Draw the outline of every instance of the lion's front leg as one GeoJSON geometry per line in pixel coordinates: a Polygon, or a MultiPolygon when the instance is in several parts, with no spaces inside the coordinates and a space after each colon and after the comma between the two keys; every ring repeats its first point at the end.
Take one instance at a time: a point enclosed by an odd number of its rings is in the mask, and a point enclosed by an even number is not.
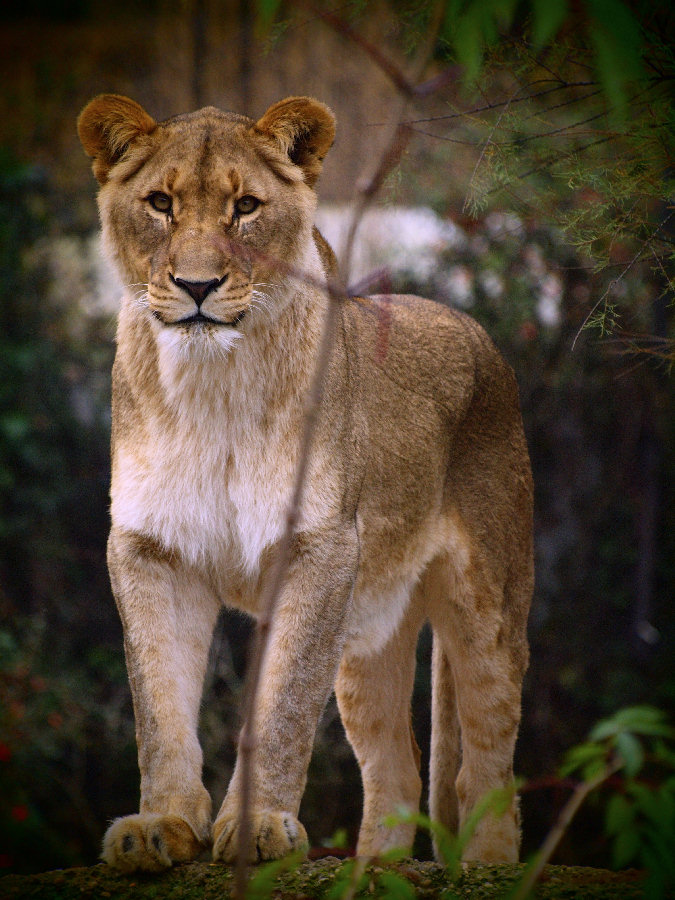
{"type": "Polygon", "coordinates": [[[123,625],[126,659],[134,706],[141,785],[140,813],[114,820],[103,839],[103,859],[111,865],[126,872],[137,870],[156,871],[176,863],[194,859],[211,841],[211,800],[201,781],[202,754],[197,735],[197,721],[208,652],[219,604],[199,578],[184,568],[181,563],[139,537],[113,530],[109,543],[108,556],[112,585],[123,625]]]}
{"type": "MultiPolygon", "coordinates": [[[[356,572],[357,560],[355,533],[309,536],[301,535],[296,540],[296,550],[274,620],[261,677],[255,721],[256,748],[254,758],[253,796],[247,857],[252,862],[281,857],[295,850],[307,850],[307,835],[297,816],[304,788],[317,723],[331,690],[344,643],[346,614],[356,572]]],[[[238,851],[241,779],[241,764],[238,760],[227,794],[214,824],[214,859],[232,863],[238,851]]]]}

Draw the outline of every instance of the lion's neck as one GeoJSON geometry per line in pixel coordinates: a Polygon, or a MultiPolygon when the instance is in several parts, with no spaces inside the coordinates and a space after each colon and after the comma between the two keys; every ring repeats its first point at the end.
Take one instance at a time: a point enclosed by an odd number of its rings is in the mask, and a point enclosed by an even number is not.
{"type": "MultiPolygon", "coordinates": [[[[155,360],[153,376],[137,386],[141,393],[154,393],[153,406],[177,417],[200,420],[206,417],[226,415],[231,420],[270,418],[276,408],[301,405],[312,374],[327,303],[326,295],[316,286],[325,276],[314,244],[299,269],[308,274],[308,281],[261,288],[242,331],[224,330],[200,335],[197,340],[187,340],[181,329],[168,329],[131,304],[125,305],[120,320],[120,352],[125,356],[151,353],[155,360]],[[143,332],[146,340],[141,342],[139,332],[143,332]]],[[[128,370],[138,372],[149,368],[129,359],[128,370]]]]}

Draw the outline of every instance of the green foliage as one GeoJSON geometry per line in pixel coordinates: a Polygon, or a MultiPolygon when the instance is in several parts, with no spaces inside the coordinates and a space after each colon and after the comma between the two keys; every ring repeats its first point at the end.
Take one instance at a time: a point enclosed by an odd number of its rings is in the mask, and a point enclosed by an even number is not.
{"type": "Polygon", "coordinates": [[[404,810],[394,816],[386,817],[383,824],[392,829],[401,823],[412,824],[426,832],[432,837],[437,853],[453,878],[457,878],[461,873],[461,862],[463,853],[478,825],[487,815],[499,818],[504,815],[511,806],[517,788],[515,784],[510,787],[492,790],[482,797],[473,809],[457,835],[453,834],[441,823],[433,820],[423,813],[411,813],[404,810]]]}
{"type": "Polygon", "coordinates": [[[661,900],[675,884],[675,860],[672,853],[675,842],[675,731],[662,711],[648,706],[637,706],[621,710],[611,717],[598,723],[591,731],[588,741],[572,749],[568,754],[562,769],[563,776],[578,772],[587,781],[611,777],[617,770],[620,774],[619,782],[611,784],[613,792],[605,807],[605,831],[612,844],[612,863],[617,868],[633,866],[646,870],[645,896],[652,900],[661,900]]]}
{"type": "MultiPolygon", "coordinates": [[[[533,46],[539,51],[556,40],[565,27],[573,27],[567,0],[530,0],[524,3],[517,0],[447,0],[441,38],[450,48],[454,58],[464,66],[466,83],[474,84],[483,70],[485,58],[511,30],[517,18],[530,17],[533,46]]],[[[616,110],[620,118],[626,118],[628,86],[646,78],[642,55],[644,50],[638,21],[629,7],[621,0],[588,0],[576,14],[580,21],[574,21],[576,39],[586,39],[593,51],[594,65],[610,105],[616,110]]]]}
{"type": "MultiPolygon", "coordinates": [[[[360,859],[349,860],[341,866],[339,873],[325,895],[326,900],[342,900],[346,897],[361,898],[379,898],[379,900],[414,900],[416,894],[414,886],[402,875],[387,866],[388,862],[393,862],[394,856],[387,853],[377,866],[366,866],[365,861],[360,859]]],[[[450,900],[450,895],[445,895],[450,900]]]]}
{"type": "Polygon", "coordinates": [[[557,35],[563,24],[568,14],[568,5],[567,0],[532,0],[532,39],[536,49],[541,49],[557,35]]]}
{"type": "Polygon", "coordinates": [[[267,34],[270,30],[274,21],[278,14],[282,4],[282,0],[257,0],[256,4],[257,18],[257,26],[262,34],[267,34]]]}
{"type": "Polygon", "coordinates": [[[326,845],[332,848],[338,848],[343,849],[348,846],[348,836],[346,828],[338,828],[334,833],[326,845]]]}
{"type": "Polygon", "coordinates": [[[327,894],[327,900],[340,900],[348,894],[349,890],[355,896],[367,889],[369,884],[369,876],[367,872],[359,866],[358,860],[354,859],[346,862],[341,868],[340,874],[336,878],[334,883],[327,894]]]}
{"type": "Polygon", "coordinates": [[[620,122],[625,122],[628,111],[628,95],[629,87],[646,78],[644,63],[642,58],[643,50],[640,25],[629,7],[620,0],[586,0],[589,15],[588,26],[588,36],[595,52],[595,65],[602,85],[611,107],[617,111],[620,122]]]}
{"type": "Polygon", "coordinates": [[[386,869],[378,875],[376,896],[390,900],[414,900],[416,893],[414,887],[405,878],[393,871],[387,871],[386,869]]]}
{"type": "MultiPolygon", "coordinates": [[[[423,131],[436,142],[450,141],[449,158],[463,146],[472,147],[471,176],[462,207],[473,217],[503,206],[557,225],[604,278],[582,325],[605,336],[624,335],[629,347],[671,358],[673,342],[659,344],[667,335],[659,334],[655,342],[648,317],[634,318],[624,314],[645,308],[638,298],[625,295],[625,275],[636,267],[651,272],[666,296],[675,289],[672,249],[675,135],[673,20],[664,7],[616,0],[590,0],[574,5],[562,0],[453,0],[447,3],[438,42],[442,57],[462,64],[466,113],[459,110],[453,97],[445,130],[442,116],[421,119],[423,131]]],[[[424,39],[423,20],[417,10],[417,44],[424,39]]],[[[416,6],[407,14],[406,25],[415,17],[416,6]]],[[[443,209],[449,204],[446,186],[442,200],[443,209]]]]}
{"type": "Polygon", "coordinates": [[[497,43],[502,29],[508,30],[511,26],[517,5],[517,0],[459,0],[448,0],[440,36],[450,45],[457,60],[464,66],[466,82],[474,84],[481,70],[486,49],[497,43]]]}
{"type": "Polygon", "coordinates": [[[573,748],[568,754],[561,770],[561,775],[568,775],[579,772],[585,780],[589,781],[595,778],[604,770],[609,770],[614,762],[630,777],[636,776],[643,767],[645,760],[644,740],[650,738],[675,739],[675,730],[668,723],[666,715],[660,710],[647,706],[637,706],[621,710],[611,717],[600,722],[591,730],[588,741],[573,748]]]}
{"type": "Polygon", "coordinates": [[[247,885],[246,896],[247,900],[265,900],[273,895],[274,888],[281,874],[297,870],[305,858],[303,853],[293,853],[283,858],[265,863],[256,868],[247,885]]]}

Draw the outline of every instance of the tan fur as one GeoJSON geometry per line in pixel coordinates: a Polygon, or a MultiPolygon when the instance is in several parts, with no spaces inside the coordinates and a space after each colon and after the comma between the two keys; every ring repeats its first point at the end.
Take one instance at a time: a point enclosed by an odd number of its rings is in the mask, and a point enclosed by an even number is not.
{"type": "MultiPolygon", "coordinates": [[[[197,720],[209,645],[221,602],[257,615],[260,593],[281,535],[298,452],[304,405],[328,300],[322,287],[335,259],[313,225],[316,198],[312,187],[334,135],[333,114],[316,100],[295,97],[274,105],[258,122],[211,108],[158,123],[127,98],[105,95],[92,100],[79,117],[79,132],[100,184],[99,202],[105,244],[127,284],[120,317],[113,385],[112,525],[108,554],[111,581],[121,617],[135,712],[141,781],[140,814],[113,821],[104,839],[104,859],[121,870],[155,870],[193,857],[212,844],[214,859],[230,861],[236,856],[240,771],[237,765],[225,799],[212,827],[210,799],[202,784],[197,720]]],[[[417,633],[427,618],[434,630],[431,816],[455,828],[487,790],[511,784],[522,678],[527,664],[526,622],[532,587],[531,478],[514,377],[481,328],[464,314],[406,295],[342,300],[301,515],[262,678],[250,859],[274,858],[307,845],[307,835],[297,819],[317,720],[333,687],[363,775],[364,812],[357,852],[374,855],[396,845],[411,847],[414,829],[406,824],[387,830],[381,820],[401,807],[416,811],[420,795],[419,756],[409,720],[417,633]]],[[[466,858],[492,862],[517,859],[519,836],[515,801],[503,818],[485,817],[466,851],[466,858]]]]}

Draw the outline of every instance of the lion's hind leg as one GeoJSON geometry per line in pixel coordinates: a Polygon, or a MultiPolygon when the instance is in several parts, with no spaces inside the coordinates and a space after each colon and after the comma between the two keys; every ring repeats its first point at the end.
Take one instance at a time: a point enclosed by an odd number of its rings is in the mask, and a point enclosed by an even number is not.
{"type": "Polygon", "coordinates": [[[411,851],[416,825],[403,821],[390,828],[383,824],[383,820],[404,810],[413,813],[418,811],[421,791],[420,754],[412,729],[410,704],[415,672],[417,638],[422,618],[418,608],[413,603],[395,633],[382,650],[369,656],[345,654],[339,669],[335,689],[342,721],[360,766],[364,793],[364,808],[357,849],[359,856],[375,856],[393,848],[411,851]]]}
{"type": "MultiPolygon", "coordinates": [[[[456,812],[452,779],[456,776],[455,783],[460,829],[483,798],[493,790],[513,790],[513,756],[520,719],[522,682],[527,660],[525,629],[530,587],[529,576],[518,582],[508,579],[504,590],[488,564],[482,564],[478,553],[473,553],[471,564],[462,577],[450,579],[451,593],[449,600],[431,609],[431,618],[434,629],[434,728],[446,731],[432,736],[431,781],[431,814],[452,827],[456,812]],[[461,765],[457,750],[457,720],[461,729],[461,765]]],[[[514,792],[503,814],[485,812],[463,851],[463,858],[485,863],[514,862],[518,859],[520,836],[518,802],[514,792]]]]}

